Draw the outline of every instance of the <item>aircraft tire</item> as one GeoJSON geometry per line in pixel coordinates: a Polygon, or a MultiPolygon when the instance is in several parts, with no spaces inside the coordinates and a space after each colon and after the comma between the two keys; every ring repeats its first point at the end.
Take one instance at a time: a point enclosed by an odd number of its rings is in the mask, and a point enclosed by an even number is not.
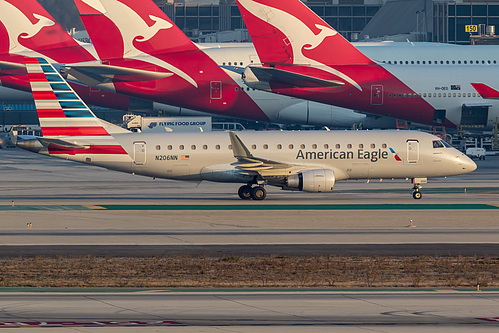
{"type": "Polygon", "coordinates": [[[265,199],[266,197],[266,191],[264,187],[258,186],[251,189],[251,198],[254,200],[260,201],[265,199]]]}
{"type": "Polygon", "coordinates": [[[252,198],[252,187],[248,185],[244,185],[240,187],[238,191],[238,195],[241,199],[246,200],[248,200],[252,198]]]}
{"type": "Polygon", "coordinates": [[[422,193],[418,191],[414,191],[413,194],[413,198],[416,199],[417,199],[417,200],[422,198],[422,193]]]}

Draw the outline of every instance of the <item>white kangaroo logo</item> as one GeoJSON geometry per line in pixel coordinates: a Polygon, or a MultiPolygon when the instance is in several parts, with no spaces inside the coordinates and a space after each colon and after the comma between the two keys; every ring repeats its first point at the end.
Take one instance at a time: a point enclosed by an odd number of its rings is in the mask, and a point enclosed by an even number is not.
{"type": "Polygon", "coordinates": [[[150,27],[149,28],[147,32],[141,36],[139,36],[135,39],[140,42],[144,42],[149,40],[155,36],[159,31],[173,27],[173,25],[167,21],[164,20],[158,17],[151,15],[150,14],[149,18],[156,22],[150,27]]]}
{"type": "Polygon", "coordinates": [[[304,46],[304,49],[309,50],[315,49],[317,47],[328,37],[334,36],[338,33],[336,31],[328,27],[322,25],[316,24],[315,26],[322,31],[318,35],[314,35],[314,38],[312,38],[312,42],[308,44],[310,44],[310,46],[304,46]]]}
{"type": "Polygon", "coordinates": [[[14,53],[21,52],[27,48],[19,44],[19,39],[28,39],[35,36],[45,27],[53,26],[55,22],[39,14],[33,13],[33,16],[39,21],[34,24],[31,21],[20,9],[8,2],[3,0],[0,0],[0,20],[4,25],[9,36],[10,45],[9,48],[9,52],[14,53]]]}
{"type": "Polygon", "coordinates": [[[316,60],[308,58],[303,54],[303,50],[312,50],[322,44],[327,37],[335,36],[337,32],[329,27],[318,24],[314,25],[321,30],[317,35],[305,24],[301,20],[290,14],[279,9],[258,3],[252,0],[239,0],[240,4],[253,15],[270,24],[287,36],[293,51],[293,64],[308,64],[322,67],[320,68],[343,79],[351,84],[361,91],[363,91],[359,84],[347,75],[316,60]]]}
{"type": "Polygon", "coordinates": [[[24,39],[28,39],[36,35],[45,27],[49,27],[54,25],[56,23],[51,20],[45,17],[35,13],[32,15],[39,20],[35,25],[32,25],[30,31],[27,31],[19,35],[19,37],[24,39]]]}
{"type": "Polygon", "coordinates": [[[86,4],[100,12],[107,17],[117,26],[121,33],[123,39],[124,47],[123,58],[139,58],[144,61],[151,63],[166,69],[178,75],[194,86],[198,87],[197,83],[187,74],[178,68],[164,61],[152,56],[146,54],[135,47],[134,42],[145,42],[153,38],[158,32],[174,27],[171,23],[161,18],[151,15],[148,17],[155,22],[152,26],[148,25],[141,16],[137,14],[134,10],[118,0],[81,0],[86,4]]]}

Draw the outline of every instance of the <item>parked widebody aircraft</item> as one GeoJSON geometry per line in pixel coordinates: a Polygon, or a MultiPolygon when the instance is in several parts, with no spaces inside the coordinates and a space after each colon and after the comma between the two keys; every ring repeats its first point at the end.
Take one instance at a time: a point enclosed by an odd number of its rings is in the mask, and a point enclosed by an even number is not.
{"type": "MultiPolygon", "coordinates": [[[[223,79],[209,79],[217,82],[213,87],[204,85],[197,88],[187,83],[182,94],[163,92],[167,97],[175,99],[175,105],[154,103],[154,109],[177,115],[200,115],[199,111],[192,109],[191,96],[198,96],[201,87],[205,89],[203,97],[206,104],[202,109],[210,113],[230,117],[235,117],[228,105],[238,105],[249,98],[256,111],[245,114],[239,112],[237,116],[253,120],[265,118],[267,122],[319,125],[338,127],[350,127],[352,123],[362,122],[365,128],[386,128],[395,126],[395,119],[371,114],[367,115],[338,107],[252,90],[239,77],[245,66],[261,62],[252,44],[236,44],[220,45],[214,44],[190,45],[180,30],[172,31],[173,27],[158,31],[174,33],[174,39],[184,41],[194,50],[199,49],[208,56],[209,69],[213,67],[213,62],[223,70],[212,70],[218,75],[223,74],[223,79]],[[225,88],[233,89],[232,95],[224,93],[225,88]],[[211,100],[219,94],[223,95],[222,99],[211,100]],[[225,80],[230,81],[230,86],[224,85],[225,80]],[[181,100],[179,96],[189,97],[181,100]],[[233,94],[237,88],[239,93],[233,94]]],[[[152,67],[161,72],[168,72],[168,68],[157,66],[158,60],[153,55],[162,51],[153,51],[132,61],[133,57],[122,61],[124,67],[100,66],[101,62],[90,65],[89,61],[98,57],[93,48],[82,47],[73,41],[57,23],[49,25],[54,19],[34,0],[0,0],[0,40],[9,41],[2,45],[12,52],[31,55],[35,51],[62,63],[85,62],[88,76],[79,76],[84,82],[115,92],[115,85],[127,88],[142,85],[148,88],[162,84],[167,87],[170,77],[157,80],[153,78],[156,72],[136,70],[135,63],[152,67]],[[132,75],[148,81],[130,82],[132,75]],[[98,74],[99,68],[106,72],[98,74]]],[[[470,65],[480,66],[484,63],[493,65],[499,56],[499,47],[468,47],[444,44],[422,43],[359,43],[355,45],[371,58],[384,63],[395,65],[400,68],[430,64],[445,65],[451,72],[470,65]]],[[[122,33],[120,28],[123,24],[128,32],[138,21],[134,38],[141,34],[145,35],[148,31],[144,26],[155,22],[142,12],[141,16],[134,11],[138,1],[122,1],[109,1],[113,8],[105,8],[108,20],[115,16],[132,18],[124,21],[119,19],[113,23],[108,22],[111,27],[115,26],[115,35],[122,33]]],[[[474,92],[463,97],[464,86],[455,85],[460,105],[458,111],[453,110],[461,115],[459,123],[448,123],[481,128],[473,114],[480,113],[487,121],[493,118],[492,109],[488,118],[483,116],[491,107],[490,101],[484,101],[474,92]]],[[[74,85],[80,95],[90,104],[128,110],[134,103],[144,101],[115,94],[111,97],[103,90],[74,85]]],[[[163,101],[166,97],[157,95],[161,92],[148,90],[145,94],[132,88],[130,93],[137,97],[163,101]]],[[[183,72],[198,70],[206,75],[204,68],[186,61],[178,62],[178,69],[183,72]]],[[[450,114],[450,110],[439,109],[433,114],[438,116],[433,124],[441,124],[443,114],[450,114]]],[[[401,93],[400,108],[405,110],[408,101],[401,93]]],[[[85,0],[85,4],[100,8],[101,2],[85,0]]],[[[90,15],[87,21],[97,21],[107,19],[97,14],[98,18],[90,15]]],[[[140,2],[141,8],[149,6],[149,2],[140,2]]],[[[20,77],[16,76],[8,78],[18,83],[20,77]]],[[[24,76],[24,90],[30,89],[24,76]]],[[[169,22],[166,17],[152,15],[162,20],[169,22]]],[[[169,44],[165,51],[174,51],[169,44]]],[[[80,66],[80,74],[85,71],[84,66],[80,66]]],[[[178,58],[182,52],[173,52],[178,58]]],[[[9,81],[4,79],[5,84],[10,86],[9,81]]],[[[435,89],[435,99],[439,98],[435,89]]],[[[161,11],[154,13],[161,16],[161,11]]],[[[120,36],[118,40],[126,40],[120,36]]]]}
{"type": "MultiPolygon", "coordinates": [[[[71,37],[67,33],[36,0],[0,0],[0,84],[5,87],[26,91],[30,91],[29,81],[24,66],[24,56],[30,56],[41,55],[48,58],[53,62],[64,63],[86,62],[96,60],[95,53],[91,48],[87,49],[83,47],[71,37]]],[[[101,106],[127,110],[130,104],[130,97],[95,89],[76,83],[71,84],[88,103],[101,106]]],[[[8,93],[7,89],[1,93],[8,93]]]]}
{"type": "Polygon", "coordinates": [[[17,144],[22,148],[42,154],[103,167],[114,170],[152,177],[183,180],[243,183],[237,194],[243,199],[263,200],[266,196],[265,185],[277,186],[283,189],[311,192],[331,192],[336,181],[348,179],[391,178],[412,178],[414,185],[413,198],[421,199],[420,185],[429,177],[439,177],[463,174],[474,170],[476,166],[472,160],[437,137],[429,134],[413,131],[353,131],[251,132],[158,133],[147,134],[130,132],[101,120],[96,117],[49,62],[42,58],[26,58],[26,64],[43,135],[42,137],[18,139],[17,144]]]}
{"type": "MultiPolygon", "coordinates": [[[[394,119],[378,120],[378,117],[371,117],[348,110],[341,109],[318,103],[311,103],[306,101],[254,91],[249,92],[240,86],[245,86],[240,77],[240,72],[230,72],[232,77],[225,73],[226,69],[215,68],[209,58],[201,56],[197,46],[193,44],[177,29],[173,37],[186,47],[186,51],[193,51],[199,55],[192,60],[209,62],[207,66],[183,60],[177,71],[160,60],[148,55],[149,64],[139,59],[129,59],[122,67],[114,66],[87,66],[98,57],[93,47],[80,44],[73,40],[35,0],[0,0],[0,73],[2,86],[29,91],[29,85],[23,63],[23,57],[41,55],[48,58],[55,63],[86,63],[87,74],[81,80],[107,89],[101,89],[71,84],[89,104],[126,110],[133,109],[144,109],[143,100],[113,93],[117,90],[111,81],[127,86],[140,86],[143,92],[135,95],[142,98],[163,93],[178,102],[174,105],[151,103],[155,110],[180,115],[199,115],[200,109],[215,115],[273,122],[323,125],[345,127],[357,122],[384,127],[394,126],[394,119]],[[160,80],[173,75],[182,75],[184,68],[197,68],[206,77],[210,71],[218,74],[212,78],[213,87],[187,85],[187,90],[172,89],[168,84],[168,91],[151,91],[171,80],[160,80]],[[198,95],[209,96],[202,108],[192,109],[191,99],[198,95]],[[147,67],[134,68],[135,61],[147,67]],[[107,85],[100,81],[96,83],[94,78],[103,78],[107,85]],[[199,93],[205,87],[209,93],[199,93]],[[234,78],[239,84],[234,84],[234,78]],[[231,82],[228,87],[226,81],[231,82]]],[[[235,49],[237,52],[228,52],[224,55],[234,58],[248,58],[256,56],[254,49],[245,45],[211,45],[198,47],[202,49],[235,49]]],[[[145,21],[139,21],[137,28],[147,29],[145,21]]],[[[169,44],[169,50],[178,56],[178,49],[169,44]]],[[[150,100],[159,101],[170,100],[161,96],[150,100]]],[[[140,6],[151,5],[158,10],[154,4],[141,1],[140,6]]],[[[135,20],[128,23],[133,26],[135,20]]],[[[138,14],[131,17],[136,19],[138,14]]],[[[89,3],[99,3],[95,1],[89,3]]]]}
{"type": "Polygon", "coordinates": [[[499,115],[499,102],[489,98],[494,87],[499,87],[499,79],[495,72],[499,69],[495,64],[497,60],[475,63],[483,56],[476,54],[472,59],[464,59],[462,64],[442,64],[437,55],[412,61],[410,65],[400,66],[401,59],[394,54],[386,62],[374,61],[358,50],[299,0],[280,1],[276,0],[238,0],[238,4],[262,64],[251,65],[244,71],[245,81],[250,87],[376,114],[384,115],[430,125],[438,124],[453,127],[462,124],[477,128],[491,128],[499,115]]]}

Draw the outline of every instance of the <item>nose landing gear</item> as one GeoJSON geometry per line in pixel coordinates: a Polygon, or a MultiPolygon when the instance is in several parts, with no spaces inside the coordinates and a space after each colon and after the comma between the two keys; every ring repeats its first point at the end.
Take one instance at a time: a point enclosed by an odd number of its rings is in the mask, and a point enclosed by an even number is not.
{"type": "Polygon", "coordinates": [[[251,187],[250,185],[244,185],[239,188],[238,193],[239,197],[244,200],[248,200],[251,199],[259,201],[264,200],[266,197],[266,191],[264,187],[262,186],[251,187]]]}
{"type": "Polygon", "coordinates": [[[422,198],[422,194],[420,191],[421,187],[422,189],[421,183],[427,183],[427,179],[425,178],[413,178],[412,181],[414,185],[412,189],[413,189],[413,193],[412,195],[414,199],[420,199],[422,198]]]}

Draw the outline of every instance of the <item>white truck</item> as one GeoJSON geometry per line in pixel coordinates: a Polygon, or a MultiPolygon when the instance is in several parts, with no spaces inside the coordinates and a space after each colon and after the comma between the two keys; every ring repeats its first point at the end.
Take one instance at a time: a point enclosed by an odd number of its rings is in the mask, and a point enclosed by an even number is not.
{"type": "Polygon", "coordinates": [[[145,117],[138,115],[128,115],[123,116],[123,120],[126,128],[133,131],[138,131],[152,133],[181,132],[203,132],[212,130],[212,121],[211,117],[145,117]]]}
{"type": "Polygon", "coordinates": [[[483,148],[475,147],[471,147],[466,149],[466,155],[471,158],[477,158],[480,160],[484,160],[486,155],[486,150],[483,148]]]}

